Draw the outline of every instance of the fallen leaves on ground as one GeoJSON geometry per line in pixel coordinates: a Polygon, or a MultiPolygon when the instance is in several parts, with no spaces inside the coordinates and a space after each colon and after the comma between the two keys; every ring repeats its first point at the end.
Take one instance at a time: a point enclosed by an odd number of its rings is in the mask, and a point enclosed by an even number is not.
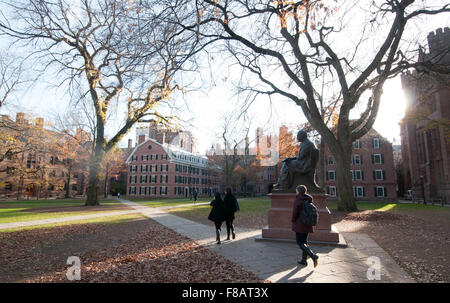
{"type": "Polygon", "coordinates": [[[71,265],[66,264],[67,258],[72,255],[81,258],[81,282],[245,282],[263,282],[258,277],[232,262],[201,246],[195,242],[149,219],[141,219],[117,224],[84,224],[0,234],[0,281],[5,282],[21,281],[26,282],[69,282],[66,276],[67,271],[71,265]]]}

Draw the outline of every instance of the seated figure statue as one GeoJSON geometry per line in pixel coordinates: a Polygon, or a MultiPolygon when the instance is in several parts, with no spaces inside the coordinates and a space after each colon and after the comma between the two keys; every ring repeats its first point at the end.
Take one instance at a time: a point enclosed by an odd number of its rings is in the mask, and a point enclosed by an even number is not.
{"type": "Polygon", "coordinates": [[[305,185],[308,189],[308,191],[322,191],[315,182],[315,171],[317,163],[319,159],[319,151],[311,141],[307,137],[306,131],[300,130],[297,135],[297,139],[301,144],[298,156],[284,159],[279,180],[277,184],[274,185],[273,192],[295,192],[295,187],[300,184],[305,185]]]}

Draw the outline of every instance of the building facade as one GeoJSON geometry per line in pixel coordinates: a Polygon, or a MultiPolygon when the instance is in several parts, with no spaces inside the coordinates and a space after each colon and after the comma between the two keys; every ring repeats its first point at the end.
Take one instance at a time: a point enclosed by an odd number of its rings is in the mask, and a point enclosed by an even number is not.
{"type": "MultiPolygon", "coordinates": [[[[448,125],[450,118],[450,80],[448,76],[440,76],[432,73],[422,74],[415,72],[409,72],[402,75],[401,79],[406,99],[405,117],[400,121],[402,145],[402,170],[405,190],[412,190],[413,199],[437,200],[446,203],[450,202],[450,145],[448,125]]],[[[450,65],[450,28],[444,28],[431,33],[427,36],[429,52],[420,51],[418,61],[431,61],[439,64],[450,65]]]]}
{"type": "Polygon", "coordinates": [[[1,158],[0,165],[0,198],[15,198],[19,199],[32,197],[39,198],[71,197],[84,194],[87,178],[85,178],[87,171],[86,161],[82,160],[78,161],[82,156],[86,156],[86,149],[78,143],[83,142],[89,143],[89,136],[79,128],[74,137],[44,129],[44,118],[27,119],[25,113],[18,112],[14,121],[5,115],[1,117],[0,130],[0,140],[2,145],[0,149],[1,158]]]}
{"type": "MultiPolygon", "coordinates": [[[[353,183],[353,191],[354,195],[357,200],[397,200],[397,185],[394,165],[392,144],[380,135],[379,133],[372,129],[365,135],[353,143],[351,159],[351,172],[353,183]]],[[[329,149],[325,144],[324,166],[325,176],[324,187],[330,198],[337,198],[339,194],[336,182],[336,161],[329,149]]]]}
{"type": "Polygon", "coordinates": [[[165,145],[153,139],[140,135],[138,144],[131,152],[126,161],[128,167],[127,188],[127,197],[155,198],[166,197],[176,198],[189,197],[196,191],[200,197],[205,196],[209,197],[213,196],[215,192],[219,191],[219,183],[218,173],[214,168],[210,166],[206,157],[191,153],[177,146],[165,143],[165,145]]]}

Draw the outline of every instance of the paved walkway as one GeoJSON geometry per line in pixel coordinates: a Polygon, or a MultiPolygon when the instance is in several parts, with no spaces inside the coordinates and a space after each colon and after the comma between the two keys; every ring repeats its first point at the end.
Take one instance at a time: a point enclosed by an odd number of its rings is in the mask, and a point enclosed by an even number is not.
{"type": "Polygon", "coordinates": [[[310,246],[319,256],[319,265],[314,269],[311,260],[307,267],[297,266],[297,261],[301,254],[298,246],[294,243],[255,241],[255,238],[261,235],[261,230],[248,230],[236,229],[237,236],[235,240],[229,241],[223,241],[220,246],[215,243],[214,226],[208,226],[167,213],[161,209],[147,207],[130,201],[122,200],[120,201],[140,212],[145,216],[189,238],[232,261],[242,266],[247,270],[254,273],[260,278],[274,282],[406,282],[415,282],[412,278],[403,271],[395,261],[366,234],[347,233],[343,234],[348,246],[347,248],[337,248],[326,246],[310,246]],[[368,273],[374,273],[369,257],[375,257],[380,263],[380,280],[368,280],[368,273]]]}

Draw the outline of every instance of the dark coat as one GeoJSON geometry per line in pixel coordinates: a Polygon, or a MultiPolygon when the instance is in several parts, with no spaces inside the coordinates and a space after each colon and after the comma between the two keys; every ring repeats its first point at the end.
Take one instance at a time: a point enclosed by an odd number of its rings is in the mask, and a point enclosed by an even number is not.
{"type": "Polygon", "coordinates": [[[297,194],[295,202],[294,200],[291,223],[292,221],[292,230],[297,233],[313,233],[313,227],[311,226],[306,225],[301,222],[301,213],[303,205],[303,200],[308,200],[312,202],[312,197],[306,194],[305,195],[301,194],[297,194]]]}
{"type": "Polygon", "coordinates": [[[225,220],[230,221],[235,219],[234,214],[238,209],[237,208],[238,203],[236,198],[231,194],[226,194],[224,198],[225,210],[225,220]]]}
{"type": "Polygon", "coordinates": [[[222,200],[212,200],[210,204],[212,207],[211,211],[208,217],[208,219],[214,222],[223,223],[221,222],[225,221],[225,208],[224,201],[222,200]]]}

